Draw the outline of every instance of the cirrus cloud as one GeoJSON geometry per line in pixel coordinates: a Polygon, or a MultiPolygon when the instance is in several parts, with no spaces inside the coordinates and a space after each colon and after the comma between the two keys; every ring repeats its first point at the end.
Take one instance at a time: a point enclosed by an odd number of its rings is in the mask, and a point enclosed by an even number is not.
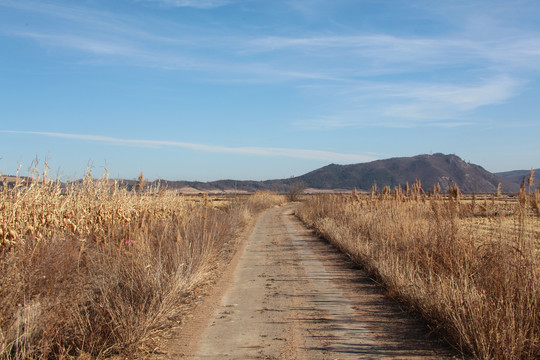
{"type": "Polygon", "coordinates": [[[280,157],[303,159],[318,160],[347,163],[354,162],[363,162],[375,160],[374,156],[367,154],[358,154],[342,153],[310,149],[281,148],[277,147],[255,147],[251,146],[243,147],[232,147],[176,141],[137,139],[128,139],[96,135],[84,134],[76,134],[52,132],[28,131],[6,130],[0,130],[0,133],[17,134],[40,136],[59,138],[70,140],[81,140],[119,146],[146,147],[153,147],[157,148],[166,147],[183,148],[189,150],[216,153],[222,153],[257,156],[280,157]]]}
{"type": "Polygon", "coordinates": [[[161,6],[172,7],[191,7],[203,9],[206,9],[218,7],[226,5],[232,2],[231,0],[137,0],[142,1],[150,3],[154,3],[161,6]]]}

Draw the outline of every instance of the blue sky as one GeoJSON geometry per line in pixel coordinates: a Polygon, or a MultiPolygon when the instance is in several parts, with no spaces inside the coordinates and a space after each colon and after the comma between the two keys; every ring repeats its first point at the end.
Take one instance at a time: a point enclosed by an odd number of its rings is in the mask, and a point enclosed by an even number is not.
{"type": "Polygon", "coordinates": [[[111,177],[136,178],[142,170],[148,178],[163,178],[172,180],[271,179],[299,175],[330,163],[348,164],[392,157],[440,152],[453,153],[494,172],[540,166],[540,1],[491,1],[235,0],[109,0],[50,1],[0,0],[0,173],[13,174],[21,163],[23,174],[37,155],[42,163],[47,157],[52,172],[66,178],[80,177],[89,163],[99,175],[106,167],[111,177]]]}

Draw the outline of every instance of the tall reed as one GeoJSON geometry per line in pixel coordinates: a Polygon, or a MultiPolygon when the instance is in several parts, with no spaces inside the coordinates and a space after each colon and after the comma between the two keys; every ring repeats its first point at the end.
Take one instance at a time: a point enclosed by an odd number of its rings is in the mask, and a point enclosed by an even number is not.
{"type": "Polygon", "coordinates": [[[502,199],[496,195],[484,197],[483,203],[476,197],[465,197],[457,187],[451,189],[449,196],[440,196],[436,191],[428,195],[418,188],[407,194],[397,189],[368,195],[325,195],[311,197],[298,212],[298,216],[324,237],[348,254],[386,287],[388,295],[397,299],[419,313],[448,339],[458,349],[479,359],[525,359],[540,358],[540,289],[539,285],[540,265],[540,222],[532,204],[538,198],[538,193],[525,197],[526,201],[517,201],[513,198],[502,199]]]}
{"type": "Polygon", "coordinates": [[[255,211],[274,204],[271,194],[255,194],[247,201],[231,201],[228,206],[217,208],[208,201],[192,201],[164,188],[145,184],[142,173],[136,191],[130,191],[105,177],[95,180],[89,172],[83,180],[65,184],[47,179],[46,173],[27,180],[20,177],[9,183],[5,178],[0,187],[0,359],[105,358],[117,354],[136,358],[140,353],[153,351],[166,331],[183,319],[188,303],[197,297],[197,290],[215,267],[224,244],[231,240],[255,211]]]}

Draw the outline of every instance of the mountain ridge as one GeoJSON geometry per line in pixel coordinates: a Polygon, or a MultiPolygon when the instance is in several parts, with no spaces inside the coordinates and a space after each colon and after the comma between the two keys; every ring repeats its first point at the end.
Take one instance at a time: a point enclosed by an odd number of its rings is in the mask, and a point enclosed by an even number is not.
{"type": "Polygon", "coordinates": [[[519,184],[505,178],[489,172],[479,165],[466,162],[456,155],[437,153],[432,155],[423,154],[410,157],[397,157],[364,163],[344,165],[330,164],[297,177],[292,178],[261,181],[222,180],[207,182],[169,181],[161,181],[169,187],[176,188],[188,187],[196,189],[202,192],[222,192],[234,190],[241,192],[253,192],[259,190],[268,190],[280,192],[287,192],[290,186],[295,183],[302,182],[306,187],[324,190],[338,189],[347,190],[369,190],[375,182],[380,189],[385,186],[393,187],[407,183],[411,184],[418,179],[426,191],[431,189],[435,185],[439,183],[443,192],[447,191],[449,185],[456,183],[464,193],[494,193],[501,182],[502,192],[513,193],[519,191],[519,184]]]}
{"type": "MultiPolygon", "coordinates": [[[[425,192],[431,190],[435,184],[440,184],[442,192],[446,192],[450,184],[457,184],[463,193],[495,193],[500,182],[502,193],[518,193],[522,178],[529,175],[530,170],[515,170],[496,173],[492,173],[477,165],[466,162],[454,154],[448,154],[437,153],[431,155],[423,154],[410,157],[397,157],[349,165],[330,164],[293,178],[260,181],[250,180],[235,180],[229,179],[206,182],[196,181],[182,181],[154,180],[152,184],[160,184],[170,189],[175,189],[186,194],[211,193],[250,193],[260,190],[268,190],[283,193],[287,193],[293,185],[297,186],[299,182],[314,192],[344,192],[353,190],[362,191],[369,191],[375,183],[380,190],[386,186],[394,187],[399,185],[403,186],[407,183],[411,184],[419,179],[425,192]]],[[[136,186],[138,180],[119,180],[122,185],[130,189],[136,186]]],[[[9,176],[4,176],[2,181],[12,182],[9,176]]],[[[540,169],[535,169],[535,175],[540,176],[540,169]]],[[[538,179],[533,187],[538,186],[538,179]]]]}
{"type": "MultiPolygon", "coordinates": [[[[495,175],[507,180],[518,185],[520,185],[524,177],[528,179],[531,169],[527,170],[516,170],[501,172],[494,173],[495,175]]],[[[540,186],[540,180],[538,180],[540,175],[540,169],[532,169],[534,173],[533,187],[540,186]]]]}

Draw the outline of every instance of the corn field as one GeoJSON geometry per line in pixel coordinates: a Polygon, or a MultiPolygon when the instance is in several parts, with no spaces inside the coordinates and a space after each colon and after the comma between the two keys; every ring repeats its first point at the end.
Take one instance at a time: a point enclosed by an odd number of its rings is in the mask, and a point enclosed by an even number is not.
{"type": "Polygon", "coordinates": [[[222,250],[257,211],[284,201],[284,197],[261,192],[244,200],[233,199],[217,208],[206,195],[196,202],[164,188],[145,185],[142,175],[133,192],[106,178],[93,179],[90,172],[82,181],[67,183],[48,179],[45,173],[30,179],[17,177],[8,182],[6,177],[0,185],[0,300],[0,359],[35,359],[56,358],[67,359],[106,358],[120,354],[128,357],[155,351],[163,335],[182,320],[188,307],[197,297],[198,289],[217,268],[222,250]]]}

